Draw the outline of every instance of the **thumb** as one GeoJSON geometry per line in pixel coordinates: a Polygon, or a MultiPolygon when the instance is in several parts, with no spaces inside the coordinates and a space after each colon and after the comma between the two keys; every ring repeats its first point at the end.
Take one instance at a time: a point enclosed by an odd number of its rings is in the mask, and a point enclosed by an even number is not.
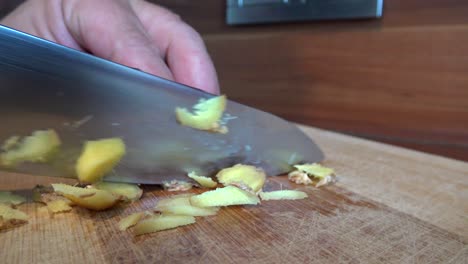
{"type": "Polygon", "coordinates": [[[144,71],[161,77],[166,79],[173,80],[173,77],[164,60],[164,56],[157,46],[154,45],[147,36],[143,27],[127,1],[103,0],[97,1],[77,0],[75,1],[62,1],[62,8],[65,23],[70,33],[83,49],[97,56],[131,67],[140,69],[144,71]]]}

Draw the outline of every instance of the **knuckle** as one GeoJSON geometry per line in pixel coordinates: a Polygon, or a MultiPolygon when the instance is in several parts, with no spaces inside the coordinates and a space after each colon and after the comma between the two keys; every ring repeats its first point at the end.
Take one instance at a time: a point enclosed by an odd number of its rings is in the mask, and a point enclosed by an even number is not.
{"type": "Polygon", "coordinates": [[[182,18],[177,14],[165,7],[159,6],[158,6],[161,10],[161,12],[164,17],[167,21],[176,22],[183,22],[182,18]]]}

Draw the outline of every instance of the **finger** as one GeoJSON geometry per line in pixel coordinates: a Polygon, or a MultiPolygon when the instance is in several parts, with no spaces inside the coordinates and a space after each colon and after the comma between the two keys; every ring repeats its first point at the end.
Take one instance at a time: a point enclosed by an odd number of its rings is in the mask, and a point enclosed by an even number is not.
{"type": "Polygon", "coordinates": [[[52,41],[71,48],[79,50],[82,50],[80,46],[69,33],[62,19],[61,1],[25,1],[0,21],[2,25],[8,26],[35,36],[52,41]]]}
{"type": "Polygon", "coordinates": [[[169,67],[176,81],[194,87],[198,88],[214,94],[219,94],[219,86],[216,71],[211,59],[199,34],[192,28],[182,21],[178,16],[163,8],[144,1],[131,1],[132,5],[141,22],[145,28],[149,37],[159,50],[164,53],[169,67]]]}
{"type": "Polygon", "coordinates": [[[164,55],[159,49],[147,36],[144,28],[130,6],[127,1],[104,0],[94,1],[62,1],[62,7],[65,22],[70,32],[80,45],[86,50],[97,56],[128,66],[136,68],[167,79],[173,80],[173,76],[166,64],[164,60],[164,55]]]}

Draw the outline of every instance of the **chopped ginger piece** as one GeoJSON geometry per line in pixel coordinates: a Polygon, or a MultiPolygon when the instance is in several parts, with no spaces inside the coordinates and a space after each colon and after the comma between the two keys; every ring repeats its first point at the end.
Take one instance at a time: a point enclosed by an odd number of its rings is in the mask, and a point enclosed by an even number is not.
{"type": "Polygon", "coordinates": [[[334,174],[334,170],[330,168],[325,167],[317,163],[316,163],[311,164],[295,165],[293,166],[298,170],[306,173],[311,176],[320,178],[324,178],[330,175],[334,174]]]}
{"type": "Polygon", "coordinates": [[[2,203],[14,205],[18,205],[24,203],[26,200],[27,199],[23,197],[12,193],[8,191],[0,191],[0,203],[2,203]]]}
{"type": "Polygon", "coordinates": [[[138,213],[134,213],[120,220],[118,226],[119,226],[119,230],[124,231],[133,226],[137,224],[142,218],[145,214],[145,212],[136,212],[138,213]]]}
{"type": "Polygon", "coordinates": [[[288,175],[288,179],[298,184],[306,184],[304,185],[312,184],[314,178],[319,179],[315,186],[318,187],[332,183],[336,181],[335,177],[334,170],[330,168],[325,167],[317,163],[312,163],[314,164],[310,164],[296,165],[294,166],[297,170],[290,172],[288,175]]]}
{"type": "MultiPolygon", "coordinates": [[[[61,142],[57,134],[54,130],[44,130],[42,131],[34,131],[31,136],[28,136],[22,139],[21,142],[8,143],[8,141],[13,139],[8,139],[4,146],[8,149],[6,152],[0,154],[0,165],[9,167],[14,166],[22,162],[47,162],[52,155],[57,150],[61,143],[61,142]]],[[[19,139],[14,139],[16,142],[19,139]]]]}
{"type": "Polygon", "coordinates": [[[295,170],[297,171],[293,171],[288,174],[288,178],[289,180],[294,182],[297,184],[299,184],[308,185],[313,183],[312,179],[306,173],[299,171],[295,170]]]}
{"type": "Polygon", "coordinates": [[[226,95],[215,97],[205,100],[200,100],[200,102],[193,106],[194,114],[190,113],[187,109],[176,107],[176,116],[178,121],[183,125],[191,127],[196,129],[222,133],[224,134],[228,132],[227,127],[223,126],[219,122],[222,116],[226,106],[226,95]]]}
{"type": "Polygon", "coordinates": [[[11,137],[4,141],[3,146],[2,144],[1,150],[6,151],[8,151],[14,148],[18,145],[19,142],[21,137],[19,136],[11,136],[11,137]]]}
{"type": "Polygon", "coordinates": [[[125,154],[125,145],[122,139],[118,138],[111,138],[107,139],[103,139],[94,141],[87,141],[79,158],[76,165],[76,171],[78,178],[81,182],[93,183],[98,181],[113,169],[125,154]]]}
{"type": "Polygon", "coordinates": [[[93,210],[104,210],[109,208],[117,204],[120,200],[120,196],[117,196],[108,191],[91,188],[84,188],[76,187],[64,184],[52,184],[55,192],[64,196],[79,206],[93,210]]]}
{"type": "Polygon", "coordinates": [[[143,191],[138,185],[135,184],[123,183],[103,182],[99,182],[92,185],[90,186],[97,189],[102,190],[108,191],[115,195],[120,196],[126,200],[129,201],[136,201],[142,197],[143,191]]]}
{"type": "Polygon", "coordinates": [[[203,187],[209,188],[213,188],[217,186],[217,185],[218,184],[209,177],[196,175],[195,172],[192,172],[188,174],[188,177],[194,180],[198,183],[203,187]]]}
{"type": "Polygon", "coordinates": [[[328,175],[330,176],[326,176],[326,177],[321,179],[315,186],[318,187],[330,184],[336,182],[336,177],[333,175],[328,175]]]}
{"type": "Polygon", "coordinates": [[[232,205],[255,204],[261,203],[259,199],[256,195],[251,193],[252,192],[245,191],[233,186],[226,186],[228,187],[218,188],[214,190],[205,192],[201,194],[192,196],[190,199],[190,203],[194,206],[201,207],[226,206],[232,205]]]}
{"type": "Polygon", "coordinates": [[[61,200],[67,204],[67,205],[72,206],[73,202],[66,198],[54,192],[53,188],[48,186],[44,186],[38,185],[33,188],[32,194],[33,200],[33,201],[46,204],[47,206],[50,202],[54,202],[57,200],[61,200]]]}
{"type": "Polygon", "coordinates": [[[195,218],[192,216],[170,215],[166,215],[158,215],[142,221],[137,224],[134,228],[135,235],[140,235],[153,232],[175,228],[181,226],[187,225],[195,223],[195,218]]]}
{"type": "Polygon", "coordinates": [[[55,213],[68,212],[72,210],[72,208],[70,205],[70,201],[63,199],[58,199],[46,203],[47,207],[50,212],[55,213]]]}
{"type": "Polygon", "coordinates": [[[219,182],[225,185],[234,185],[244,189],[242,186],[246,186],[256,193],[260,191],[265,183],[266,179],[266,173],[261,169],[253,166],[247,165],[238,164],[232,167],[223,169],[218,172],[216,176],[219,182]]]}
{"type": "Polygon", "coordinates": [[[13,208],[9,205],[8,204],[0,203],[0,230],[5,229],[19,225],[26,223],[27,223],[28,219],[28,215],[21,211],[13,208]]]}
{"type": "Polygon", "coordinates": [[[180,205],[187,205],[186,201],[187,199],[189,204],[190,204],[190,200],[189,202],[190,197],[194,196],[196,194],[188,193],[182,193],[184,194],[170,196],[170,197],[162,199],[157,202],[156,208],[168,207],[180,205]]]}
{"type": "Polygon", "coordinates": [[[161,200],[158,203],[155,208],[156,211],[160,211],[164,214],[178,215],[197,216],[207,216],[214,215],[218,212],[219,208],[218,207],[202,208],[194,206],[190,203],[190,197],[194,195],[192,193],[191,195],[175,196],[161,200]]]}
{"type": "Polygon", "coordinates": [[[77,187],[65,184],[59,184],[52,184],[53,191],[61,195],[65,194],[81,198],[84,198],[94,196],[98,191],[98,190],[90,188],[85,188],[77,187]]]}
{"type": "Polygon", "coordinates": [[[171,181],[169,181],[163,182],[163,188],[168,191],[186,191],[192,189],[193,185],[194,184],[185,181],[173,180],[171,181]]]}
{"type": "Polygon", "coordinates": [[[293,190],[277,190],[279,191],[262,192],[261,191],[259,195],[262,200],[294,200],[307,198],[308,196],[305,192],[293,190]]]}
{"type": "Polygon", "coordinates": [[[53,189],[52,187],[48,187],[41,185],[36,185],[32,190],[32,199],[34,202],[47,203],[45,202],[50,201],[49,199],[45,200],[44,200],[43,196],[46,194],[55,194],[53,193],[53,189]]]}

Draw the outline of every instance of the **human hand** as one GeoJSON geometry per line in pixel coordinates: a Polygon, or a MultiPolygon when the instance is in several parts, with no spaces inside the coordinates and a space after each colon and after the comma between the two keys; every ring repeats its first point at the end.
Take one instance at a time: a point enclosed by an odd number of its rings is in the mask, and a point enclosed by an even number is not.
{"type": "Polygon", "coordinates": [[[211,93],[219,93],[219,87],[215,69],[199,34],[176,15],[169,10],[142,0],[28,0],[0,21],[4,25],[79,50],[88,52],[100,57],[131,67],[137,68],[149,73],[207,91],[211,93]]]}

